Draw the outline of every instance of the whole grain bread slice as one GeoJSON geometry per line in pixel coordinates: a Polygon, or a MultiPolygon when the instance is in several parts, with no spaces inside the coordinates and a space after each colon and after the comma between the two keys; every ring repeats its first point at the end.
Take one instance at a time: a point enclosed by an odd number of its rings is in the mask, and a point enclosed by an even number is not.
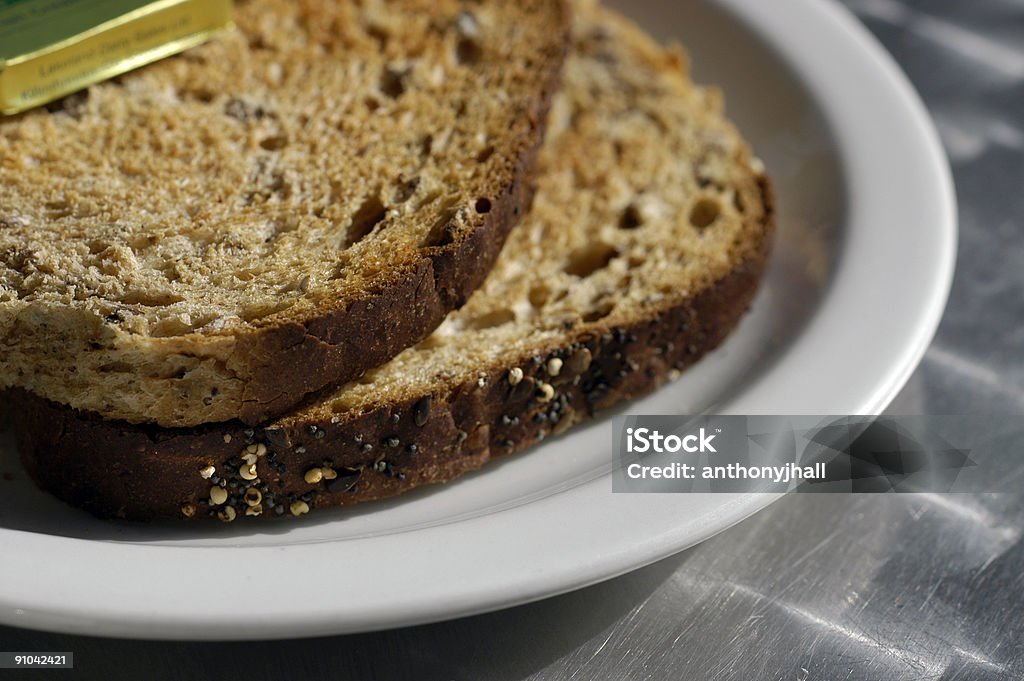
{"type": "Polygon", "coordinates": [[[736,131],[722,116],[718,94],[689,84],[680,52],[666,52],[618,15],[584,4],[576,23],[575,49],[567,64],[564,89],[555,99],[533,211],[514,232],[485,285],[425,341],[360,379],[258,429],[237,425],[167,430],[104,421],[20,392],[11,396],[20,447],[27,469],[43,488],[98,515],[131,518],[180,517],[193,518],[291,515],[391,496],[423,484],[449,481],[488,462],[557,434],[613,403],[648,392],[716,346],[736,326],[758,286],[772,234],[772,202],[767,180],[736,131]]]}
{"type": "Polygon", "coordinates": [[[0,386],[16,386],[107,418],[179,427],[235,419],[254,424],[285,412],[313,390],[355,378],[424,338],[484,280],[510,228],[529,207],[535,153],[569,39],[569,9],[559,0],[364,0],[242,0],[236,9],[236,28],[208,44],[67,98],[48,108],[0,120],[0,386]]]}

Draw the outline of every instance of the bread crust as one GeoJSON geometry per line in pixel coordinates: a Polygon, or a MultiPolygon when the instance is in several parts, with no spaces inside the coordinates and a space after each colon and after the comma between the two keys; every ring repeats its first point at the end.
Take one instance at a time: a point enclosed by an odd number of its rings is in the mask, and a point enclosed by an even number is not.
{"type": "Polygon", "coordinates": [[[345,414],[312,422],[292,419],[264,429],[251,429],[240,423],[172,430],[105,421],[16,389],[7,394],[24,464],[38,485],[61,499],[101,517],[140,520],[163,518],[243,518],[250,507],[243,496],[250,482],[241,475],[247,452],[256,455],[261,518],[306,514],[306,510],[339,507],[395,496],[422,485],[449,482],[499,457],[521,451],[621,401],[648,393],[719,345],[746,312],[762,278],[774,230],[773,196],[767,178],[758,178],[765,207],[758,246],[723,277],[685,301],[673,303],[627,325],[588,330],[566,337],[564,343],[483,371],[480,379],[356,414],[345,414]],[[209,499],[214,480],[226,480],[227,503],[211,505],[209,499]],[[336,477],[307,481],[308,472],[330,469],[336,477]],[[550,375],[549,360],[562,362],[556,376],[550,375]],[[211,466],[217,471],[208,479],[200,472],[211,466]]]}

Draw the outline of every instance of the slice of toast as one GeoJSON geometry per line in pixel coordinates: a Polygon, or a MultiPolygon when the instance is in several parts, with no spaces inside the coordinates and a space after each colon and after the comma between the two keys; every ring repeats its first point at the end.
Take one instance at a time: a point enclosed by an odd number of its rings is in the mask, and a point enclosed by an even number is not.
{"type": "Polygon", "coordinates": [[[15,386],[107,418],[179,427],[235,419],[254,424],[285,412],[315,389],[353,379],[423,339],[485,279],[511,227],[529,207],[535,155],[569,40],[570,11],[560,0],[454,0],[338,1],[242,0],[235,11],[237,27],[205,45],[74,95],[45,109],[0,119],[0,387],[15,386]]]}
{"type": "Polygon", "coordinates": [[[769,248],[773,213],[768,183],[744,142],[721,114],[719,95],[688,83],[680,53],[665,52],[629,23],[609,12],[584,5],[576,25],[575,49],[567,64],[563,91],[555,99],[533,211],[514,232],[484,286],[427,340],[358,380],[258,429],[237,425],[172,430],[141,427],[100,420],[19,392],[11,395],[20,447],[27,468],[43,488],[98,515],[131,518],[178,517],[196,518],[291,515],[391,496],[424,484],[446,481],[554,435],[618,401],[647,393],[715,347],[736,326],[757,288],[769,248]]]}

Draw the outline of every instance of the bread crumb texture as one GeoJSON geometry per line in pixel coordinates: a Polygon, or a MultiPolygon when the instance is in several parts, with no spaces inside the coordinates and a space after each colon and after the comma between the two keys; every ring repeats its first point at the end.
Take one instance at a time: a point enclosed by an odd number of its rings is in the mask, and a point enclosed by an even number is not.
{"type": "MultiPolygon", "coordinates": [[[[198,48],[82,91],[42,109],[0,120],[0,385],[23,387],[54,400],[114,418],[182,426],[237,417],[245,401],[264,397],[245,393],[281,346],[261,350],[258,339],[296,322],[309,331],[313,321],[375,296],[385,300],[391,287],[432,274],[426,265],[482,228],[522,175],[522,164],[538,141],[546,90],[551,90],[568,41],[566,9],[557,1],[362,0],[355,2],[244,0],[237,4],[235,29],[198,48]]],[[[424,317],[417,336],[394,340],[392,354],[424,337],[463,293],[439,290],[441,311],[424,317]]],[[[348,337],[317,343],[375,343],[347,328],[348,337]]],[[[417,315],[417,311],[380,309],[375,316],[417,315]]],[[[333,378],[317,376],[308,378],[310,391],[333,378]]]]}

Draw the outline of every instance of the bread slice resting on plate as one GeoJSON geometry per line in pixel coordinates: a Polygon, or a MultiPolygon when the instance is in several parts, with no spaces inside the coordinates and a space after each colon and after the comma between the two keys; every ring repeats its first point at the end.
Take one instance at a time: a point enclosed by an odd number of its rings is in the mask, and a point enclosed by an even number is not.
{"type": "MultiPolygon", "coordinates": [[[[252,426],[239,421],[184,428],[161,428],[102,418],[18,388],[7,394],[24,462],[35,480],[46,490],[99,516],[126,518],[217,518],[228,521],[306,514],[392,496],[426,484],[448,482],[489,462],[556,436],[615,403],[651,392],[714,348],[733,330],[750,304],[764,269],[773,230],[772,198],[767,179],[750,149],[723,115],[720,95],[690,83],[683,54],[665,50],[621,16],[588,2],[575,4],[571,47],[547,121],[547,132],[533,181],[537,189],[532,208],[515,227],[480,290],[424,340],[340,386],[324,388],[284,414],[252,426]]],[[[276,369],[285,374],[291,365],[281,360],[276,369]]]]}

